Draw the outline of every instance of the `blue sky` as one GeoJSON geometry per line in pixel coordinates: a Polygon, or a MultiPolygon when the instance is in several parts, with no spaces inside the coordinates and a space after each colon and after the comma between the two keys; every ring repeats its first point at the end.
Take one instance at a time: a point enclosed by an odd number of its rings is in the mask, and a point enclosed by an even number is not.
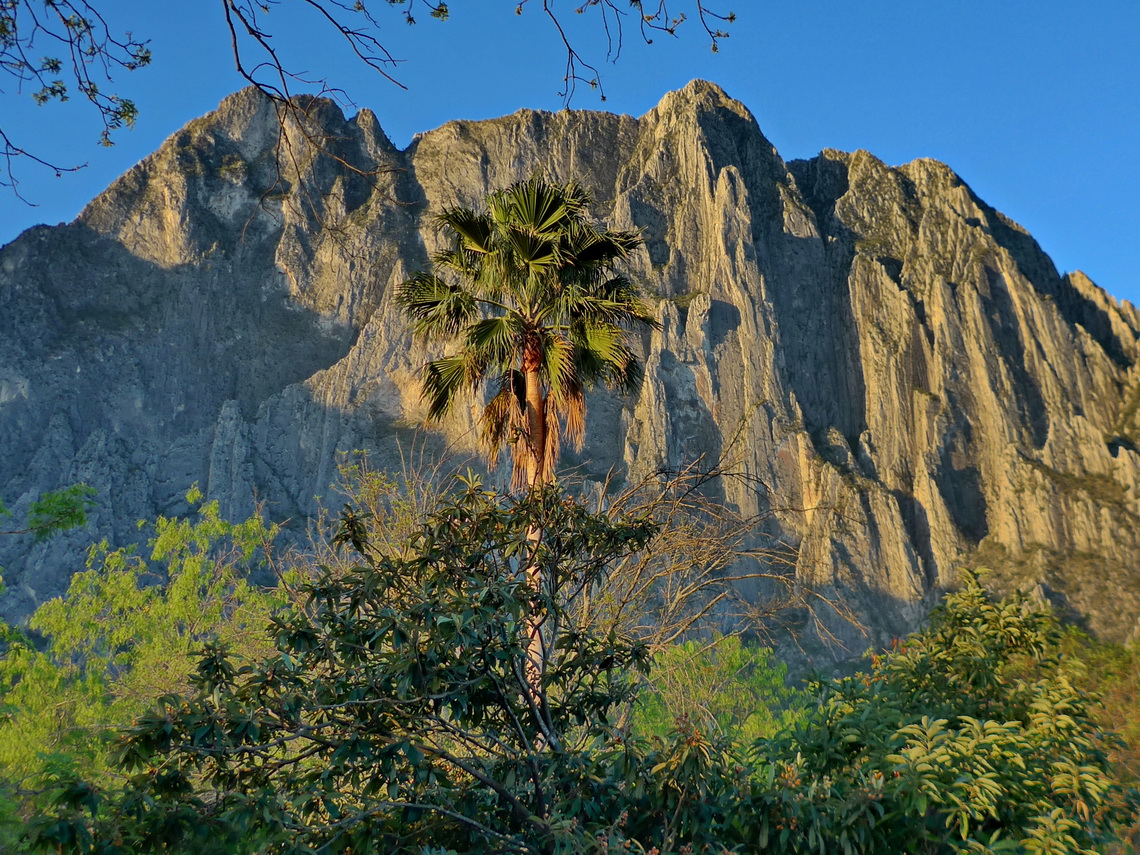
{"type": "MultiPolygon", "coordinates": [[[[739,18],[715,56],[694,19],[684,24],[677,39],[661,36],[649,47],[628,29],[621,59],[608,66],[596,18],[574,15],[575,0],[554,0],[580,50],[599,64],[608,100],[581,88],[571,106],[641,115],[666,93],[699,76],[718,83],[750,109],[785,159],[812,156],[822,148],[867,149],[891,165],[926,156],[946,161],[984,199],[1028,228],[1062,271],[1080,268],[1114,295],[1140,303],[1140,239],[1135,234],[1140,183],[1140,4],[1132,0],[957,2],[902,0],[711,0],[739,18]]],[[[405,60],[394,73],[409,89],[403,91],[352,61],[299,0],[288,0],[272,13],[278,47],[294,67],[341,86],[358,107],[370,107],[397,146],[452,118],[487,118],[525,108],[558,110],[564,57],[558,38],[534,2],[515,16],[515,0],[451,0],[451,21],[437,22],[422,14],[414,28],[403,23],[397,11],[373,0],[387,48],[405,60]]],[[[18,165],[21,190],[38,207],[30,207],[7,194],[0,196],[0,243],[33,224],[71,220],[86,202],[185,123],[209,110],[241,84],[228,53],[228,35],[217,4],[190,0],[105,0],[98,6],[111,23],[150,39],[155,59],[149,68],[117,75],[114,90],[134,98],[141,111],[136,129],[118,133],[113,149],[99,148],[94,115],[80,102],[37,107],[5,83],[0,99],[4,130],[42,155],[89,168],[58,178],[29,164],[18,165]]]]}

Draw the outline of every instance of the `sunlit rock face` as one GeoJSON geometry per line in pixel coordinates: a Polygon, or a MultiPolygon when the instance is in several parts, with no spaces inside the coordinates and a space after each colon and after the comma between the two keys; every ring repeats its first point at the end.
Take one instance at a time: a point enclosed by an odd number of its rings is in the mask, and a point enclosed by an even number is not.
{"type": "Polygon", "coordinates": [[[231,516],[244,517],[260,499],[272,517],[298,520],[338,500],[330,493],[339,453],[369,448],[377,465],[396,466],[411,444],[461,456],[476,451],[468,409],[423,434],[415,373],[431,353],[412,341],[392,302],[394,287],[442,245],[432,217],[447,205],[478,206],[488,191],[535,174],[582,183],[595,194],[594,215],[614,228],[642,228],[646,242],[628,268],[655,306],[662,328],[642,338],[646,380],[632,399],[597,392],[591,397],[586,448],[563,459],[587,479],[644,477],[704,457],[738,473],[709,487],[740,512],[766,516],[765,531],[793,549],[801,583],[844,597],[865,630],[825,611],[801,625],[803,639],[841,657],[912,629],[963,563],[994,566],[996,585],[1026,585],[1111,639],[1136,636],[1140,611],[1139,315],[1077,273],[1061,276],[1027,232],[981,201],[946,165],[925,159],[892,169],[866,152],[825,151],[811,160],[784,162],[744,107],[715,86],[697,80],[640,118],[585,111],[530,112],[483,122],[451,122],[397,151],[369,111],[347,120],[332,103],[313,101],[312,120],[327,136],[323,155],[294,133],[281,144],[275,110],[251,90],[236,94],[177,134],[93,201],[74,224],[31,229],[0,252],[0,495],[19,512],[41,490],[84,480],[101,494],[90,528],[39,545],[18,537],[0,541],[7,617],[19,617],[64,588],[92,537],[123,543],[139,537],[136,520],[185,512],[185,490],[195,482],[231,516]]]}

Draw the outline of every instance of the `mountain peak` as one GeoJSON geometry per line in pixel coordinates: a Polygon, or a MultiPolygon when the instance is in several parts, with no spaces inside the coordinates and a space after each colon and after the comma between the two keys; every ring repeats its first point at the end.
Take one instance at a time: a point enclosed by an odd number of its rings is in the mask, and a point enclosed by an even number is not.
{"type": "Polygon", "coordinates": [[[754,117],[742,103],[732,98],[718,84],[702,79],[694,79],[680,89],[666,93],[650,113],[692,110],[703,112],[718,109],[725,109],[754,121],[754,117]]]}

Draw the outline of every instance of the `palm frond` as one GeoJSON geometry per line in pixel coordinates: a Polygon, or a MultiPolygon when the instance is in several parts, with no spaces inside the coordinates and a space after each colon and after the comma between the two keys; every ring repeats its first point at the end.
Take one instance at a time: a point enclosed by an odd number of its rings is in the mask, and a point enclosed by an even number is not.
{"type": "Polygon", "coordinates": [[[634,321],[643,323],[639,318],[631,317],[630,306],[624,302],[612,300],[589,293],[568,289],[560,297],[558,309],[561,317],[567,319],[572,325],[585,324],[605,324],[620,328],[624,324],[634,321]]]}
{"type": "MultiPolygon", "coordinates": [[[[593,201],[591,193],[575,181],[570,181],[556,187],[571,218],[571,225],[576,222],[585,221],[587,210],[593,201]]],[[[541,176],[534,179],[541,181],[541,176]]]]}
{"type": "MultiPolygon", "coordinates": [[[[505,296],[513,293],[514,280],[518,278],[514,274],[513,266],[507,262],[501,249],[482,259],[479,265],[471,270],[469,279],[474,291],[481,295],[496,301],[503,301],[505,296]]],[[[508,295],[507,302],[512,302],[508,295]]]]}
{"type": "Polygon", "coordinates": [[[567,223],[574,218],[572,208],[579,200],[575,192],[566,192],[577,185],[552,185],[538,178],[533,178],[520,182],[504,190],[499,201],[506,221],[526,229],[537,235],[548,235],[563,231],[567,223]]]}
{"type": "Polygon", "coordinates": [[[616,364],[609,373],[606,380],[607,386],[627,394],[636,392],[643,378],[644,371],[641,361],[629,347],[623,344],[624,357],[620,365],[616,364]]]}
{"type": "Polygon", "coordinates": [[[521,228],[508,228],[505,233],[505,238],[513,253],[519,268],[531,273],[542,271],[557,263],[559,257],[557,243],[542,236],[521,228]]]}
{"type": "Polygon", "coordinates": [[[562,335],[548,332],[542,339],[541,345],[542,357],[540,372],[548,384],[552,396],[559,397],[566,385],[577,382],[575,346],[562,335]]]}
{"type": "Polygon", "coordinates": [[[485,406],[480,421],[480,434],[492,465],[496,462],[503,445],[509,443],[517,443],[526,428],[525,413],[525,383],[520,372],[511,370],[502,373],[499,378],[499,390],[485,406]]]}
{"type": "Polygon", "coordinates": [[[411,320],[413,331],[418,335],[439,335],[451,337],[457,334],[479,315],[478,303],[472,294],[460,286],[451,284],[430,273],[419,272],[397,287],[395,300],[397,304],[411,320]]]}
{"type": "Polygon", "coordinates": [[[512,467],[511,490],[518,493],[529,486],[529,472],[533,462],[525,442],[518,441],[512,445],[512,467]]]}
{"type": "Polygon", "coordinates": [[[483,254],[491,253],[494,248],[494,225],[489,216],[461,207],[454,207],[446,210],[437,216],[436,221],[439,226],[448,228],[455,233],[462,248],[468,251],[483,254]]]}
{"type": "Polygon", "coordinates": [[[599,322],[585,321],[573,325],[571,329],[571,337],[576,347],[583,351],[595,354],[602,363],[611,363],[623,360],[622,346],[626,335],[619,325],[603,321],[599,322]]]}
{"type": "Polygon", "coordinates": [[[596,291],[599,298],[624,306],[626,316],[622,323],[629,325],[636,323],[655,329],[660,327],[660,323],[642,298],[640,290],[625,275],[616,275],[602,282],[596,291]]]}
{"type": "Polygon", "coordinates": [[[455,273],[460,277],[468,280],[476,278],[486,262],[486,256],[466,249],[461,246],[457,246],[436,252],[432,257],[433,267],[437,270],[455,273]]]}
{"type": "Polygon", "coordinates": [[[642,241],[640,232],[603,230],[587,222],[577,221],[565,232],[564,241],[566,253],[574,259],[576,268],[602,268],[611,269],[615,263],[626,258],[642,241]]]}
{"type": "Polygon", "coordinates": [[[464,340],[467,347],[481,354],[487,365],[507,368],[513,362],[522,346],[525,333],[525,324],[516,312],[511,312],[505,315],[487,318],[469,324],[464,333],[464,340]]]}
{"type": "MultiPolygon", "coordinates": [[[[551,393],[551,399],[562,426],[562,431],[565,437],[572,445],[576,451],[580,451],[584,442],[586,406],[583,387],[577,381],[565,383],[558,397],[551,393]]],[[[556,456],[559,449],[555,448],[554,452],[556,456]]]]}
{"type": "Polygon", "coordinates": [[[428,421],[438,421],[443,418],[462,393],[470,392],[477,387],[483,376],[484,367],[470,351],[465,351],[432,361],[424,367],[422,385],[422,396],[427,401],[429,409],[428,421]]]}
{"type": "Polygon", "coordinates": [[[545,409],[546,421],[546,427],[544,437],[543,460],[545,469],[552,473],[558,461],[561,447],[561,428],[563,420],[559,408],[559,401],[556,396],[550,395],[547,400],[545,409]]]}
{"type": "Polygon", "coordinates": [[[606,323],[629,328],[642,327],[657,328],[659,323],[647,304],[642,301],[636,288],[625,276],[615,276],[596,283],[566,282],[551,292],[538,319],[553,324],[606,323]]]}
{"type": "Polygon", "coordinates": [[[629,392],[636,390],[641,378],[642,371],[640,361],[630,347],[626,344],[621,330],[608,325],[595,325],[578,329],[573,337],[576,347],[575,354],[578,374],[582,382],[588,385],[601,382],[610,387],[629,392]]]}

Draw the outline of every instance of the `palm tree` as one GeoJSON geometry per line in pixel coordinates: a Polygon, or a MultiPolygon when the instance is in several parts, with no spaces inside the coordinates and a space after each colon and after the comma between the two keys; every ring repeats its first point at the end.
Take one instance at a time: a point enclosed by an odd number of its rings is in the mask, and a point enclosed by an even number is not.
{"type": "Polygon", "coordinates": [[[641,241],[638,232],[606,230],[587,220],[588,194],[576,184],[551,184],[536,177],[489,194],[484,212],[458,207],[440,213],[436,222],[453,236],[452,246],[434,255],[433,270],[416,273],[398,288],[397,302],[410,318],[415,335],[459,342],[454,353],[426,364],[422,383],[430,420],[440,420],[463,394],[476,392],[487,382],[493,392],[480,418],[480,435],[493,464],[505,443],[513,446],[513,489],[532,488],[551,482],[563,438],[580,450],[585,431],[585,390],[598,383],[630,390],[640,378],[641,365],[628,343],[628,327],[657,325],[635,287],[615,269],[641,241]]]}

